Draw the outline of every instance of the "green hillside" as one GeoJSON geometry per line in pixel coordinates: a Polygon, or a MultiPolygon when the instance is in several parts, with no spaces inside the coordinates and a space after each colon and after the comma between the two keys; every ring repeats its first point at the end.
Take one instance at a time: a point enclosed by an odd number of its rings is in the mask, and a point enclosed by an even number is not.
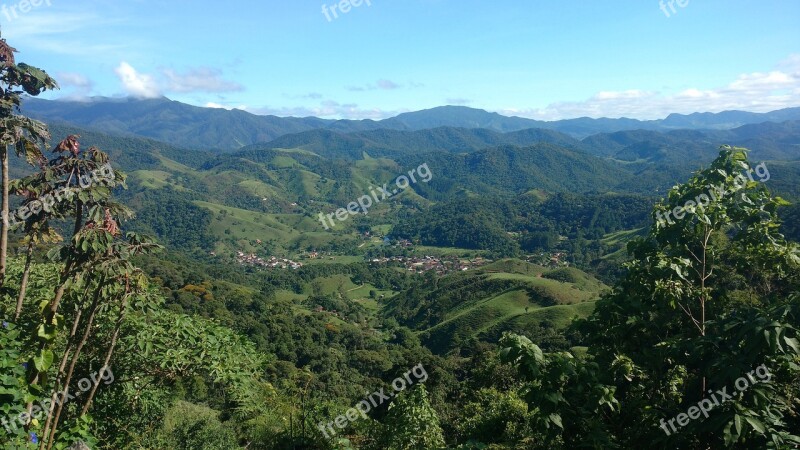
{"type": "Polygon", "coordinates": [[[577,269],[551,269],[517,260],[510,259],[494,263],[477,270],[442,278],[432,288],[404,292],[391,299],[382,314],[394,318],[420,333],[424,344],[435,352],[442,353],[471,339],[490,340],[498,337],[503,331],[532,329],[544,326],[563,330],[575,317],[586,317],[593,309],[594,302],[607,287],[593,277],[577,269]]]}

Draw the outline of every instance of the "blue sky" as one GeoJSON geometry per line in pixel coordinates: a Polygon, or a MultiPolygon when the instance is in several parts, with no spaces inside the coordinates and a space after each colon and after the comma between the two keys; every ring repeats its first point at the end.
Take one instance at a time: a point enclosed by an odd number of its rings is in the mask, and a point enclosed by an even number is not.
{"type": "Polygon", "coordinates": [[[89,96],[164,96],[194,105],[245,109],[253,113],[334,118],[380,118],[446,104],[456,104],[545,120],[585,116],[657,119],[672,112],[719,111],[729,109],[764,111],[800,105],[800,3],[796,0],[547,0],[363,0],[344,14],[333,0],[0,0],[0,22],[3,37],[21,52],[17,59],[45,69],[59,80],[63,88],[48,98],[85,98],[89,96]]]}

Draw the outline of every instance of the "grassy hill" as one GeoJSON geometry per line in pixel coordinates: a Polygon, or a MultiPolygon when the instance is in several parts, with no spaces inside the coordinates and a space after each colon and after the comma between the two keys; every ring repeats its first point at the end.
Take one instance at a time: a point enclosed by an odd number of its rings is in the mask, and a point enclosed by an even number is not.
{"type": "Polygon", "coordinates": [[[459,343],[471,339],[494,340],[505,330],[522,330],[541,326],[563,329],[576,317],[585,317],[593,310],[594,302],[607,287],[595,278],[577,269],[567,268],[552,269],[518,260],[510,259],[494,263],[477,270],[445,277],[427,291],[412,290],[401,293],[390,300],[383,312],[385,316],[397,318],[401,323],[419,332],[424,343],[436,352],[443,353],[459,343]]]}

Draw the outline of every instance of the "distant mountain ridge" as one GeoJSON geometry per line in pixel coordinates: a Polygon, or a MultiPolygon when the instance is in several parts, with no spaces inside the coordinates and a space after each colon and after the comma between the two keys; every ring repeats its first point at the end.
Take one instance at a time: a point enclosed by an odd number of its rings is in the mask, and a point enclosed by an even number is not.
{"type": "Polygon", "coordinates": [[[163,98],[155,99],[100,99],[88,102],[68,101],[52,101],[30,98],[24,101],[23,110],[33,117],[49,122],[62,122],[110,134],[145,137],[188,148],[221,150],[234,149],[257,142],[269,141],[279,136],[326,126],[330,121],[313,118],[281,118],[274,116],[257,116],[244,111],[197,107],[163,98]]]}
{"type": "Polygon", "coordinates": [[[365,153],[372,157],[391,157],[407,154],[417,154],[431,152],[468,153],[491,147],[510,145],[522,147],[543,143],[553,144],[566,148],[577,150],[584,150],[581,142],[565,134],[550,130],[538,129],[527,129],[506,133],[502,133],[483,128],[457,128],[444,126],[438,128],[409,131],[385,129],[348,133],[341,133],[323,129],[319,129],[283,136],[267,143],[257,144],[245,147],[241,150],[288,149],[299,149],[308,151],[326,158],[338,158],[361,159],[365,153]]]}
{"type": "Polygon", "coordinates": [[[315,130],[327,130],[343,133],[365,132],[378,130],[419,131],[444,127],[474,129],[485,129],[501,133],[507,133],[536,128],[555,131],[579,139],[600,133],[637,130],[668,131],[678,129],[725,130],[756,123],[800,120],[800,107],[764,113],[729,111],[718,113],[672,114],[663,120],[643,121],[634,119],[580,118],[548,122],[518,117],[510,117],[482,110],[460,106],[445,106],[403,114],[383,120],[332,120],[313,117],[299,118],[255,115],[244,111],[197,107],[170,100],[164,97],[155,99],[115,99],[99,97],[86,101],[58,101],[27,98],[22,106],[25,113],[48,122],[62,122],[106,133],[150,138],[181,147],[220,151],[236,150],[250,145],[269,142],[286,135],[315,130]]]}
{"type": "Polygon", "coordinates": [[[621,160],[652,159],[660,156],[678,161],[690,161],[697,159],[697,155],[705,149],[714,149],[722,143],[751,149],[751,156],[760,159],[795,161],[800,160],[800,121],[793,120],[780,123],[767,122],[746,125],[728,130],[699,130],[683,129],[664,132],[645,130],[622,131],[611,133],[603,133],[591,136],[581,141],[582,148],[593,155],[621,160]]]}

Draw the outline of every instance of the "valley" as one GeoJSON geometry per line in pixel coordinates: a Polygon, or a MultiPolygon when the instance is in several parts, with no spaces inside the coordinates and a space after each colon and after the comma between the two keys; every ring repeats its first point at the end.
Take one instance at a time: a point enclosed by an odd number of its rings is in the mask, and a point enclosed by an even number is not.
{"type": "MultiPolygon", "coordinates": [[[[678,222],[660,219],[665,198],[676,204],[676,186],[729,158],[750,159],[751,180],[708,203],[738,202],[736,191],[773,193],[793,202],[800,200],[800,115],[793,109],[756,117],[790,117],[794,120],[724,127],[719,116],[705,118],[710,129],[661,129],[675,117],[641,129],[617,130],[642,123],[590,121],[584,126],[608,130],[592,134],[554,131],[567,125],[517,130],[518,120],[463,108],[449,108],[404,115],[403,127],[348,130],[368,126],[362,123],[324,123],[321,128],[284,134],[252,145],[183,147],[187,142],[157,132],[145,120],[185,106],[129,99],[124,104],[137,128],[110,130],[97,112],[120,108],[118,101],[83,105],[79,124],[65,124],[46,101],[33,103],[54,136],[75,136],[83,149],[102,148],[118,173],[126,175],[113,194],[132,211],[118,226],[154,239],[165,247],[161,254],[138,254],[131,259],[149,281],[152,298],[135,317],[140,331],[132,332],[144,354],[126,345],[120,373],[155,362],[159,351],[171,354],[158,364],[178,364],[168,349],[173,321],[185,337],[205,326],[207,335],[193,337],[202,350],[164,379],[160,368],[149,369],[147,395],[177,395],[179,399],[163,416],[195,417],[179,408],[200,408],[213,416],[219,411],[244,419],[211,390],[220,378],[203,366],[211,353],[225,359],[215,345],[228,339],[242,340],[225,348],[260,368],[264,391],[237,382],[255,368],[218,362],[238,405],[269,402],[271,409],[254,413],[265,425],[249,423],[236,433],[263,433],[264,448],[282,448],[298,441],[311,448],[328,448],[319,435],[297,436],[279,419],[285,414],[304,422],[306,413],[321,420],[408,367],[424,367],[431,372],[429,407],[439,410],[447,439],[458,441],[473,432],[460,427],[484,396],[495,396],[502,402],[518,402],[516,376],[535,365],[513,368],[503,362],[504,352],[526,347],[533,357],[562,358],[563,377],[593,374],[592,345],[627,345],[623,341],[605,342],[598,320],[621,321],[621,334],[634,333],[637,323],[618,318],[607,302],[628,286],[644,244],[678,222]],[[484,125],[491,115],[491,128],[453,127],[463,117],[479,117],[484,125]],[[754,147],[750,154],[718,145],[725,142],[754,147]],[[318,410],[305,411],[305,391],[318,410]],[[590,364],[576,372],[568,364],[590,364]]],[[[798,240],[798,206],[777,200],[759,210],[785,218],[780,230],[791,240],[798,240]]],[[[214,118],[239,130],[236,143],[258,135],[262,118],[239,120],[240,112],[214,111],[214,118]]],[[[20,229],[12,234],[10,273],[24,272],[25,240],[20,229]]],[[[708,184],[684,196],[681,215],[698,213],[688,201],[709,190],[708,184]]],[[[755,295],[742,282],[746,272],[727,280],[738,296],[755,295]]],[[[385,439],[379,432],[354,428],[347,433],[354,440],[385,439]]],[[[107,422],[102,434],[130,439],[121,422],[107,422]]],[[[20,159],[10,160],[10,174],[22,177],[31,169],[20,159]]],[[[525,427],[536,410],[525,405],[512,420],[525,427]]],[[[67,235],[72,224],[58,217],[53,222],[54,231],[67,235]]],[[[518,438],[488,434],[481,438],[499,445],[518,438]]],[[[383,407],[373,412],[375,420],[391,421],[393,412],[383,407]]],[[[724,177],[713,184],[722,193],[730,179],[724,177]]],[[[734,251],[719,234],[720,252],[734,251]]],[[[777,288],[792,285],[791,269],[777,288]]],[[[102,399],[100,409],[116,407],[102,399]]],[[[280,126],[297,131],[289,120],[280,126]]]]}
{"type": "MultiPolygon", "coordinates": [[[[390,317],[417,332],[423,343],[438,352],[446,352],[473,338],[492,343],[505,331],[523,332],[548,327],[561,331],[576,317],[586,317],[604,289],[615,280],[618,263],[625,258],[625,244],[653,221],[649,214],[660,192],[695,169],[676,154],[684,146],[708,155],[697,160],[701,165],[716,153],[712,139],[774,140],[776,127],[786,131],[785,137],[753,154],[768,156],[775,175],[768,184],[788,198],[798,198],[794,182],[800,171],[796,142],[800,142],[800,122],[768,123],[725,131],[695,131],[686,139],[677,131],[618,131],[593,135],[580,140],[556,132],[539,129],[502,133],[485,129],[435,127],[442,122],[428,113],[431,129],[416,121],[419,131],[313,132],[290,135],[245,150],[186,150],[143,138],[113,135],[54,122],[50,127],[56,135],[81,134],[84,146],[102,145],[128,174],[128,190],[120,192],[120,199],[133,206],[137,216],[126,226],[155,236],[177,254],[192,258],[204,272],[213,273],[212,266],[230,267],[224,271],[244,271],[251,280],[240,289],[256,289],[260,270],[297,271],[307,265],[327,265],[335,273],[348,273],[352,264],[368,270],[396,271],[411,284],[445,276],[426,296],[437,301],[437,308],[425,307],[426,318],[397,312],[418,309],[421,299],[396,286],[386,290],[345,276],[338,289],[311,290],[306,282],[288,293],[295,314],[312,314],[318,305],[309,303],[311,294],[333,296],[339,301],[370,305],[364,320],[375,322],[390,317]],[[348,205],[422,163],[428,172],[419,183],[405,182],[406,188],[394,198],[377,201],[333,227],[320,221],[318,215],[348,205]],[[462,279],[466,290],[437,287],[451,279],[462,279]],[[634,153],[644,156],[629,162],[626,155],[634,153]],[[708,145],[696,136],[706,133],[708,145]],[[380,300],[368,294],[381,291],[380,300]],[[474,299],[473,288],[482,294],[474,299]]],[[[141,113],[158,103],[127,104],[141,113]]],[[[475,114],[467,109],[451,108],[445,111],[475,114]]]]}

